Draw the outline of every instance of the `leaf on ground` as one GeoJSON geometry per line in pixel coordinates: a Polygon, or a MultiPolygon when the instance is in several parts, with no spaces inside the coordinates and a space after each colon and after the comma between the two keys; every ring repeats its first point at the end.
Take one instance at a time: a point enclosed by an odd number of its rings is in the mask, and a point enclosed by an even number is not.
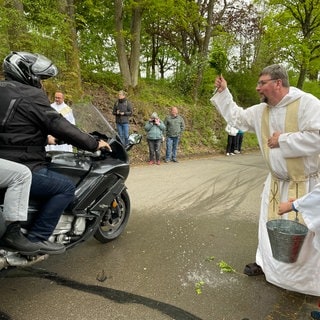
{"type": "Polygon", "coordinates": [[[235,272],[236,270],[232,268],[229,264],[222,260],[218,263],[217,264],[220,268],[221,272],[235,272]]]}
{"type": "Polygon", "coordinates": [[[202,289],[205,283],[204,281],[200,281],[196,283],[195,286],[195,290],[198,295],[202,293],[202,289]]]}
{"type": "Polygon", "coordinates": [[[210,257],[206,257],[205,261],[212,261],[216,258],[213,256],[208,256],[210,257]]]}

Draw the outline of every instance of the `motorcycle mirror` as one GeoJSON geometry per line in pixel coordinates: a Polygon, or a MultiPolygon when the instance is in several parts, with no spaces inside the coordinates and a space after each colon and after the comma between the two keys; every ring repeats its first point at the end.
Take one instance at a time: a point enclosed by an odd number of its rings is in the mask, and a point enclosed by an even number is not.
{"type": "Polygon", "coordinates": [[[137,133],[134,133],[130,135],[128,139],[128,143],[125,147],[126,151],[129,151],[133,146],[134,145],[139,144],[141,141],[142,137],[143,136],[137,133]]]}
{"type": "Polygon", "coordinates": [[[130,142],[127,144],[131,145],[135,145],[140,143],[142,138],[142,135],[137,133],[134,133],[130,135],[128,141],[130,142]]]}

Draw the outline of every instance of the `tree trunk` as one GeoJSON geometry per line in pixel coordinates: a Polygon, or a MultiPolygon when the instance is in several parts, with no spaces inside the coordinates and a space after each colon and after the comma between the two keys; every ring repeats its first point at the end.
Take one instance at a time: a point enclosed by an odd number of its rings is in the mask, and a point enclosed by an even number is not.
{"type": "Polygon", "coordinates": [[[123,23],[123,9],[122,0],[115,0],[115,26],[116,32],[115,39],[117,51],[118,60],[121,74],[123,79],[124,88],[127,90],[132,85],[131,80],[130,69],[129,64],[126,53],[126,49],[124,36],[123,23]]]}
{"type": "Polygon", "coordinates": [[[130,60],[131,80],[131,84],[134,90],[137,87],[138,83],[139,72],[140,60],[140,49],[141,45],[140,43],[141,31],[142,9],[140,5],[138,5],[133,8],[132,16],[131,35],[131,55],[130,60]]]}
{"type": "Polygon", "coordinates": [[[122,76],[125,89],[129,91],[136,88],[138,84],[139,72],[140,47],[141,27],[142,13],[142,9],[137,0],[132,10],[132,16],[130,34],[130,53],[127,55],[126,41],[124,36],[125,32],[123,28],[123,0],[115,0],[115,24],[116,34],[115,39],[118,59],[120,70],[122,76]]]}
{"type": "Polygon", "coordinates": [[[75,11],[74,0],[67,0],[66,8],[66,12],[69,18],[68,24],[70,36],[70,47],[69,45],[70,51],[66,50],[66,62],[68,67],[69,65],[72,69],[68,71],[67,80],[70,85],[70,88],[72,88],[72,94],[75,98],[79,98],[82,94],[81,75],[80,65],[79,58],[79,50],[77,41],[77,37],[75,19],[75,11]]]}
{"type": "Polygon", "coordinates": [[[213,21],[213,9],[215,0],[209,0],[208,4],[207,13],[207,25],[205,31],[205,35],[203,41],[199,40],[199,58],[200,60],[197,68],[198,68],[197,76],[195,85],[193,91],[193,96],[195,101],[199,100],[198,99],[199,90],[201,86],[203,78],[203,74],[205,66],[205,62],[207,61],[208,55],[208,50],[211,37],[213,21]],[[201,45],[202,42],[202,46],[201,45]]]}
{"type": "Polygon", "coordinates": [[[307,72],[307,68],[303,65],[301,65],[300,70],[298,81],[296,87],[300,89],[302,89],[306,76],[307,72]]]}

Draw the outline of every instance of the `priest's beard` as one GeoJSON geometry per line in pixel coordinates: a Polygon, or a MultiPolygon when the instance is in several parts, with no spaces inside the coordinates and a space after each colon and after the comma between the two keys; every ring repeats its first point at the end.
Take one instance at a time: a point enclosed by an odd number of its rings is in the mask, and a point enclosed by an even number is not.
{"type": "Polygon", "coordinates": [[[260,99],[261,102],[268,103],[268,98],[266,96],[262,95],[260,99]]]}

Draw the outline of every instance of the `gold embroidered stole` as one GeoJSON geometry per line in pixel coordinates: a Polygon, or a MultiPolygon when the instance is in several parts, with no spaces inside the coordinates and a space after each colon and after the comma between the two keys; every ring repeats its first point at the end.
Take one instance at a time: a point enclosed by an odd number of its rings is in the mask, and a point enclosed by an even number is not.
{"type": "Polygon", "coordinates": [[[65,106],[59,111],[58,111],[61,115],[65,117],[69,112],[71,112],[72,109],[67,105],[65,106]]]}
{"type": "MultiPolygon", "coordinates": [[[[268,139],[271,135],[269,127],[269,117],[270,107],[266,106],[262,115],[261,131],[262,137],[262,152],[272,177],[271,180],[269,200],[269,209],[268,220],[277,219],[281,216],[278,215],[278,206],[279,206],[281,197],[280,192],[280,180],[272,170],[269,157],[269,152],[270,150],[267,144],[268,139]]],[[[286,161],[289,179],[289,185],[288,198],[298,198],[302,196],[306,193],[306,181],[307,179],[304,170],[304,163],[303,158],[299,157],[300,158],[287,158],[286,161]]],[[[294,132],[299,131],[298,124],[298,114],[300,99],[298,99],[288,105],[286,112],[285,125],[285,133],[294,132]]],[[[288,215],[288,219],[293,220],[296,218],[296,213],[291,211],[288,215]]],[[[299,217],[300,222],[303,222],[301,217],[299,217]]],[[[283,198],[282,201],[286,201],[283,198]]]]}

